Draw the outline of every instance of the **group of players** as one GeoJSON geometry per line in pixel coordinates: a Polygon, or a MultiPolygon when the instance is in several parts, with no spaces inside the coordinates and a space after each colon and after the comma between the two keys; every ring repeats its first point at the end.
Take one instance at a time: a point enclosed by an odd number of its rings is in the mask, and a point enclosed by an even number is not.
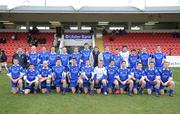
{"type": "Polygon", "coordinates": [[[161,47],[157,46],[156,52],[152,54],[148,53],[144,47],[141,52],[138,54],[134,48],[130,53],[127,49],[127,46],[123,46],[121,52],[117,48],[114,53],[110,52],[109,46],[106,46],[104,52],[99,53],[98,48],[99,47],[95,47],[93,51],[89,49],[89,43],[84,43],[84,49],[79,52],[78,48],[74,48],[74,52],[68,55],[66,47],[62,48],[60,54],[56,53],[53,46],[48,54],[45,47],[42,47],[42,52],[38,53],[36,51],[36,47],[34,46],[31,47],[31,51],[28,55],[29,68],[23,69],[18,63],[18,59],[13,59],[13,64],[8,68],[7,74],[11,81],[12,93],[16,94],[17,93],[27,94],[40,92],[45,93],[50,93],[53,85],[57,93],[67,94],[65,93],[69,91],[73,93],[88,93],[92,94],[96,93],[99,94],[103,93],[104,95],[111,94],[123,94],[128,93],[130,96],[134,94],[143,94],[146,88],[148,96],[154,92],[156,96],[163,95],[168,88],[167,92],[170,96],[174,96],[175,84],[173,80],[173,76],[172,72],[169,67],[169,62],[165,60],[166,56],[162,51],[161,53],[161,47]],[[95,57],[98,52],[97,58],[95,57]]]}

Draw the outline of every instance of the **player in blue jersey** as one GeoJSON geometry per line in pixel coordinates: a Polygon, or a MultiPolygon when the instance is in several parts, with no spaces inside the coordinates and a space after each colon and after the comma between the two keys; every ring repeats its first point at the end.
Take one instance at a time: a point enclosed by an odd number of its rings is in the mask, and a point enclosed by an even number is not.
{"type": "Polygon", "coordinates": [[[79,51],[78,47],[75,47],[73,52],[70,57],[71,61],[73,59],[71,58],[76,58],[78,66],[79,65],[81,65],[82,59],[81,61],[81,56],[82,56],[80,52],[79,51]]]}
{"type": "Polygon", "coordinates": [[[58,57],[58,55],[55,51],[55,47],[51,47],[51,52],[49,54],[48,61],[50,69],[51,68],[55,66],[56,65],[56,61],[58,57]]]}
{"type": "Polygon", "coordinates": [[[39,54],[40,64],[43,64],[43,61],[48,61],[49,55],[50,54],[46,51],[46,47],[44,46],[42,46],[42,50],[39,54]]]}
{"type": "Polygon", "coordinates": [[[131,78],[130,70],[126,67],[126,61],[122,61],[121,66],[121,67],[118,71],[118,76],[115,77],[116,79],[117,80],[116,82],[115,85],[117,86],[117,81],[118,81],[119,86],[120,88],[121,94],[124,94],[124,90],[126,86],[127,88],[128,86],[129,92],[130,97],[132,95],[133,87],[134,82],[133,81],[131,78]]]}
{"type": "Polygon", "coordinates": [[[57,59],[56,64],[57,65],[52,68],[53,74],[54,84],[56,88],[56,92],[59,93],[60,93],[62,87],[62,94],[64,95],[66,92],[67,85],[66,78],[66,73],[64,72],[65,68],[65,67],[61,65],[61,60],[59,59],[57,59]]]}
{"type": "Polygon", "coordinates": [[[7,74],[9,77],[11,81],[12,93],[15,94],[18,92],[21,93],[23,93],[23,84],[22,80],[24,73],[23,69],[18,63],[18,59],[13,59],[13,65],[10,66],[7,72],[7,74]]]}
{"type": "Polygon", "coordinates": [[[70,83],[69,87],[70,87],[72,93],[74,94],[76,91],[76,86],[77,88],[77,92],[80,93],[83,85],[83,83],[82,79],[79,78],[80,72],[80,68],[77,64],[77,62],[76,58],[73,58],[72,61],[72,63],[69,67],[69,75],[70,83]]]}
{"type": "Polygon", "coordinates": [[[103,61],[105,67],[109,66],[109,63],[112,58],[113,60],[113,55],[110,51],[109,46],[105,46],[105,51],[100,54],[99,57],[100,55],[100,60],[104,60],[103,61]]]}
{"type": "Polygon", "coordinates": [[[119,49],[117,49],[119,48],[115,49],[115,53],[112,58],[113,58],[114,62],[115,62],[115,66],[119,68],[120,68],[121,63],[123,60],[123,59],[119,53],[119,49]]]}
{"type": "Polygon", "coordinates": [[[115,61],[112,59],[111,58],[109,66],[106,67],[107,71],[107,75],[108,79],[107,77],[108,83],[108,93],[111,94],[112,94],[112,92],[114,87],[112,86],[114,86],[115,76],[119,75],[118,74],[117,70],[118,72],[118,69],[115,65],[115,61]]]}
{"type": "Polygon", "coordinates": [[[135,68],[136,68],[136,64],[137,64],[139,58],[138,57],[137,53],[135,49],[132,49],[128,59],[129,63],[129,65],[130,69],[135,68]]]}
{"type": "Polygon", "coordinates": [[[143,52],[139,53],[139,59],[143,66],[144,71],[147,67],[148,69],[148,63],[150,59],[150,53],[147,52],[145,46],[144,48],[143,46],[142,51],[143,52]]]}
{"type": "Polygon", "coordinates": [[[37,69],[39,64],[40,59],[39,61],[39,55],[36,51],[36,47],[34,46],[32,46],[31,49],[31,51],[28,56],[28,62],[34,64],[35,69],[37,69]]]}
{"type": "Polygon", "coordinates": [[[86,65],[85,66],[81,68],[81,78],[83,82],[84,93],[87,94],[90,89],[90,94],[93,94],[94,86],[94,68],[91,66],[90,61],[91,60],[86,60],[86,65]]]}
{"type": "Polygon", "coordinates": [[[136,68],[131,70],[132,76],[132,80],[134,81],[133,92],[135,94],[137,94],[139,90],[140,95],[141,94],[142,94],[146,84],[145,79],[145,73],[143,69],[142,68],[142,63],[138,62],[137,65],[137,67],[136,68]]]}
{"type": "Polygon", "coordinates": [[[26,72],[24,76],[25,86],[24,94],[29,94],[31,92],[37,93],[38,87],[38,76],[39,74],[37,69],[36,71],[33,64],[30,64],[28,70],[27,68],[26,72]]]}
{"type": "Polygon", "coordinates": [[[86,60],[89,60],[90,58],[91,50],[89,48],[89,44],[87,43],[84,44],[84,48],[85,49],[81,50],[81,55],[82,53],[81,59],[82,61],[81,66],[85,66],[86,60]]]}
{"type": "Polygon", "coordinates": [[[39,69],[39,82],[41,87],[41,91],[43,94],[46,93],[50,93],[51,89],[51,83],[52,71],[48,66],[48,62],[46,61],[44,61],[43,64],[39,69]]]}
{"type": "Polygon", "coordinates": [[[158,44],[156,52],[152,55],[152,59],[153,58],[155,63],[155,67],[158,69],[162,69],[165,58],[166,60],[166,56],[161,50],[161,48],[158,44]]]}
{"type": "Polygon", "coordinates": [[[98,65],[99,66],[95,67],[94,72],[94,81],[96,89],[96,91],[99,95],[101,92],[101,86],[103,86],[103,89],[104,95],[107,95],[107,88],[108,90],[107,83],[108,83],[107,78],[107,71],[105,67],[103,65],[103,61],[101,60],[98,61],[98,65]]]}
{"type": "Polygon", "coordinates": [[[156,96],[160,95],[159,94],[160,82],[160,78],[158,70],[155,68],[155,65],[153,61],[151,61],[149,62],[149,66],[145,71],[145,73],[146,87],[148,95],[151,95],[154,88],[156,96]]]}
{"type": "Polygon", "coordinates": [[[59,57],[61,61],[62,66],[66,67],[65,68],[65,70],[67,73],[69,65],[70,56],[67,52],[67,48],[65,47],[62,48],[62,52],[63,53],[59,54],[59,57]]]}
{"type": "Polygon", "coordinates": [[[173,75],[171,69],[169,67],[169,62],[165,61],[164,63],[164,67],[159,71],[160,73],[160,79],[161,83],[160,88],[160,94],[163,95],[164,93],[164,88],[167,87],[169,88],[168,92],[170,96],[174,96],[175,82],[173,80],[173,75]]]}

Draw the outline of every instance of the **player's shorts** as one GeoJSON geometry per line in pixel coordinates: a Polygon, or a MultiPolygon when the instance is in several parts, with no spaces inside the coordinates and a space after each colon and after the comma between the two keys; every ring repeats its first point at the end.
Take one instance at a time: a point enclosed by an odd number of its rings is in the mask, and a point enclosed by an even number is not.
{"type": "Polygon", "coordinates": [[[55,79],[54,82],[54,86],[57,87],[61,87],[62,83],[63,82],[61,81],[66,79],[58,78],[60,79],[55,79]]]}
{"type": "Polygon", "coordinates": [[[125,83],[127,84],[123,84],[119,83],[119,87],[123,89],[129,86],[129,84],[125,83]]]}
{"type": "Polygon", "coordinates": [[[90,85],[89,78],[88,80],[84,79],[83,80],[83,87],[89,87],[90,85]]]}
{"type": "Polygon", "coordinates": [[[137,82],[134,82],[133,88],[137,88],[136,89],[141,85],[137,82]]]}
{"type": "Polygon", "coordinates": [[[137,88],[140,87],[140,80],[138,81],[139,80],[134,80],[134,83],[133,88],[137,88]]]}
{"type": "Polygon", "coordinates": [[[41,89],[45,89],[46,87],[46,83],[47,85],[46,81],[46,80],[40,83],[41,89]]]}
{"type": "Polygon", "coordinates": [[[77,81],[79,80],[70,80],[70,85],[69,86],[70,88],[78,86],[77,85],[77,81]]]}
{"type": "Polygon", "coordinates": [[[104,78],[105,80],[105,77],[104,76],[99,79],[98,80],[96,75],[95,77],[94,75],[94,81],[97,82],[95,81],[99,80],[100,83],[104,78]]]}
{"type": "Polygon", "coordinates": [[[115,79],[110,79],[112,80],[108,80],[108,88],[113,88],[114,87],[114,83],[115,79]]]}
{"type": "Polygon", "coordinates": [[[11,87],[13,88],[17,88],[18,86],[18,82],[15,83],[11,81],[11,87]]]}
{"type": "Polygon", "coordinates": [[[154,81],[149,81],[151,82],[147,81],[146,82],[146,89],[153,89],[154,87],[154,81]]]}
{"type": "Polygon", "coordinates": [[[168,87],[166,86],[162,86],[164,85],[160,84],[160,88],[158,89],[163,90],[164,90],[164,88],[168,87]]]}
{"type": "Polygon", "coordinates": [[[30,83],[25,83],[25,89],[30,89],[31,90],[35,87],[35,83],[34,83],[31,85],[28,84],[30,83]]]}

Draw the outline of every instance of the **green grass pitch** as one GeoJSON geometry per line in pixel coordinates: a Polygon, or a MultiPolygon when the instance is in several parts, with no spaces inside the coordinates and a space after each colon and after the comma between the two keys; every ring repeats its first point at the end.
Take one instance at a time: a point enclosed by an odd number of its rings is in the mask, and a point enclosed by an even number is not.
{"type": "Polygon", "coordinates": [[[102,95],[96,95],[92,96],[92,95],[77,94],[73,95],[69,93],[64,96],[60,94],[56,94],[55,92],[50,93],[52,94],[45,95],[41,94],[21,95],[15,95],[11,94],[9,81],[3,70],[3,72],[0,77],[0,114],[180,114],[180,68],[173,68],[174,78],[176,85],[175,94],[177,95],[174,97],[170,97],[167,95],[156,97],[154,95],[150,96],[145,95],[147,94],[141,95],[135,95],[131,97],[127,95],[110,95],[106,96],[102,95]]]}

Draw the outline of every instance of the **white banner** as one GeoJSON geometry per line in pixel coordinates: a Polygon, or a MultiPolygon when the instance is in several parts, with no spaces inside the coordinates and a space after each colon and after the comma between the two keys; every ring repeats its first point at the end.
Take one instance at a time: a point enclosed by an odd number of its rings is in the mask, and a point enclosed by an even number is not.
{"type": "Polygon", "coordinates": [[[180,67],[180,56],[167,56],[166,59],[169,63],[170,61],[170,67],[180,67]]]}

